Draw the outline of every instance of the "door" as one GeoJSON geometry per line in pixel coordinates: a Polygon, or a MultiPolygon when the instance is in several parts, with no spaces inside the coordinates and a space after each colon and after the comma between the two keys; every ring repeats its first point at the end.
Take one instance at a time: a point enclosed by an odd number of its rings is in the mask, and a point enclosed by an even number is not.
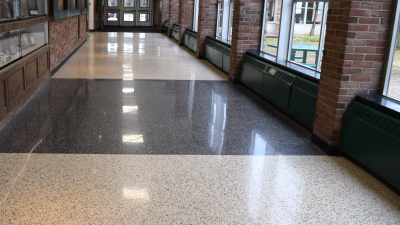
{"type": "Polygon", "coordinates": [[[105,8],[105,25],[110,25],[131,26],[152,26],[152,7],[151,0],[106,0],[107,4],[105,8]]]}
{"type": "Polygon", "coordinates": [[[137,0],[121,0],[123,1],[122,10],[122,16],[121,25],[124,26],[135,26],[136,24],[136,17],[135,19],[136,13],[136,8],[135,4],[137,0]]]}

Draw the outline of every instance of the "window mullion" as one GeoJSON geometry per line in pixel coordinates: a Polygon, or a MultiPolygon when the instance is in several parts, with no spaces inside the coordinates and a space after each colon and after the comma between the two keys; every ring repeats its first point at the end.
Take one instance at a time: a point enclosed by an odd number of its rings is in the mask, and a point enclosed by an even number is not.
{"type": "Polygon", "coordinates": [[[291,21],[293,20],[293,15],[294,11],[293,9],[292,0],[284,0],[282,1],[281,14],[281,19],[279,35],[278,41],[277,60],[278,61],[286,61],[288,58],[289,52],[289,48],[291,44],[291,40],[290,35],[292,33],[292,29],[293,29],[291,21]],[[292,15],[290,16],[282,16],[284,15],[292,15]]]}

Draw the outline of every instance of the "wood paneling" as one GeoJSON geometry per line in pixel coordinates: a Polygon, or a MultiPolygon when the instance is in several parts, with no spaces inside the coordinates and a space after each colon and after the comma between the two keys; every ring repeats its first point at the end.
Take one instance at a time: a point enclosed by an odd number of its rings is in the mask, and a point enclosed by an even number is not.
{"type": "Polygon", "coordinates": [[[0,128],[10,119],[11,119],[16,112],[47,82],[50,77],[49,60],[49,55],[50,47],[46,46],[14,63],[0,72],[0,128]],[[42,71],[39,77],[38,71],[42,71]]]}
{"type": "Polygon", "coordinates": [[[14,22],[0,24],[0,32],[2,32],[17,29],[33,25],[49,20],[47,16],[43,16],[43,17],[26,20],[21,20],[14,22]]]}
{"type": "Polygon", "coordinates": [[[26,87],[29,87],[38,77],[38,59],[35,59],[26,65],[25,70],[26,87]]]}
{"type": "Polygon", "coordinates": [[[39,59],[39,73],[38,75],[40,76],[46,72],[46,70],[49,70],[49,63],[48,63],[49,61],[48,52],[46,52],[40,56],[39,59]]]}
{"type": "Polygon", "coordinates": [[[4,80],[0,82],[0,111],[2,111],[6,106],[6,95],[5,84],[5,80],[4,80]]]}
{"type": "Polygon", "coordinates": [[[23,68],[21,68],[15,72],[7,78],[8,91],[9,101],[12,102],[24,91],[24,72],[23,68]]]}

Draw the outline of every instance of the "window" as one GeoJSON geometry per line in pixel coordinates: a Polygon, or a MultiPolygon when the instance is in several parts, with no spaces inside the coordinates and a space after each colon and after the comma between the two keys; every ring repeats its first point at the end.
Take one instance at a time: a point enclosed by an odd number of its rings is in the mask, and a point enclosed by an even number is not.
{"type": "Polygon", "coordinates": [[[107,15],[108,21],[118,21],[118,13],[108,13],[107,15]]]}
{"type": "Polygon", "coordinates": [[[134,0],[124,0],[124,7],[128,8],[129,6],[130,8],[134,7],[134,0]]]}
{"type": "Polygon", "coordinates": [[[393,24],[394,28],[392,29],[391,42],[391,46],[389,54],[388,63],[386,73],[383,91],[383,95],[400,100],[400,22],[399,24],[400,16],[400,8],[398,5],[396,11],[396,16],[395,20],[393,24]]]}
{"type": "Polygon", "coordinates": [[[108,0],[108,7],[118,7],[118,0],[108,0]]]}
{"type": "Polygon", "coordinates": [[[276,56],[278,61],[290,61],[314,70],[320,71],[325,33],[326,14],[328,6],[328,1],[315,1],[295,0],[289,4],[280,0],[266,0],[264,7],[264,15],[261,51],[276,56]],[[280,15],[292,15],[282,17],[280,15]]]}
{"type": "Polygon", "coordinates": [[[234,3],[232,0],[230,3],[230,10],[229,21],[228,36],[228,41],[231,41],[232,39],[232,33],[233,17],[234,3]]]}
{"type": "Polygon", "coordinates": [[[219,0],[218,3],[217,27],[216,32],[216,36],[222,39],[223,40],[230,40],[231,38],[232,27],[233,13],[233,1],[227,0],[219,0]]]}
{"type": "Polygon", "coordinates": [[[261,46],[261,50],[270,54],[275,55],[277,54],[278,43],[278,39],[280,26],[280,14],[281,12],[282,0],[266,0],[264,7],[264,15],[265,15],[263,27],[263,42],[261,46]]]}
{"type": "Polygon", "coordinates": [[[140,0],[140,2],[139,7],[142,8],[149,8],[150,6],[150,0],[140,0]]]}
{"type": "Polygon", "coordinates": [[[149,22],[150,20],[150,14],[148,13],[140,13],[139,16],[139,21],[142,22],[149,22]]]}
{"type": "Polygon", "coordinates": [[[217,25],[216,36],[222,38],[223,19],[224,3],[223,1],[219,1],[218,4],[218,8],[217,25]]]}
{"type": "Polygon", "coordinates": [[[124,21],[129,22],[133,22],[134,20],[134,13],[124,13],[124,21]]]}
{"type": "Polygon", "coordinates": [[[198,18],[199,4],[199,0],[194,0],[194,9],[193,24],[193,30],[197,31],[198,27],[198,18]]]}

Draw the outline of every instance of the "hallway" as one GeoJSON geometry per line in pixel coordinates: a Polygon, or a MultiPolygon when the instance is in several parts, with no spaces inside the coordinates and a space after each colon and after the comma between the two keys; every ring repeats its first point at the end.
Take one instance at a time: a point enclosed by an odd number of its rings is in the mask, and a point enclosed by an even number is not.
{"type": "Polygon", "coordinates": [[[149,33],[94,33],[78,51],[0,131],[0,224],[330,224],[400,224],[400,196],[362,169],[343,157],[326,156],[310,142],[311,132],[292,120],[243,86],[235,86],[227,81],[227,75],[207,61],[197,59],[194,53],[163,34],[149,33]]]}

